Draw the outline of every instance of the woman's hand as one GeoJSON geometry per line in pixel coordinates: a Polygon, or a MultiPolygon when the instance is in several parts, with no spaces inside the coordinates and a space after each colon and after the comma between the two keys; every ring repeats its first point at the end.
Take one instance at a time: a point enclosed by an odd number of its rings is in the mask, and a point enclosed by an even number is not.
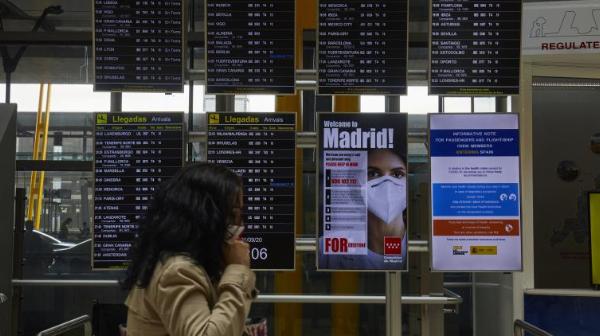
{"type": "Polygon", "coordinates": [[[243,241],[239,240],[234,240],[225,243],[224,252],[225,265],[238,264],[250,267],[250,253],[249,244],[243,241]]]}

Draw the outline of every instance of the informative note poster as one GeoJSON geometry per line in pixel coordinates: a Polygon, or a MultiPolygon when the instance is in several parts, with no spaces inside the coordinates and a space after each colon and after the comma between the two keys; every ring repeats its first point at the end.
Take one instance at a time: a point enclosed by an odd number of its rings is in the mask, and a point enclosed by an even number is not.
{"type": "Polygon", "coordinates": [[[128,254],[136,235],[139,221],[144,215],[158,186],[176,174],[183,164],[183,113],[96,113],[95,117],[94,138],[94,213],[92,265],[94,269],[116,269],[125,268],[129,261],[128,254]]]}
{"type": "Polygon", "coordinates": [[[207,161],[228,167],[242,178],[244,186],[243,195],[244,204],[243,217],[245,228],[241,238],[250,244],[251,260],[251,267],[256,270],[291,270],[295,268],[295,201],[296,115],[292,113],[208,113],[207,161]]]}
{"type": "Polygon", "coordinates": [[[351,270],[382,271],[389,270],[400,271],[407,270],[408,223],[407,208],[408,185],[407,180],[408,167],[407,158],[407,115],[398,113],[392,114],[320,113],[318,120],[319,142],[318,153],[319,157],[318,170],[318,210],[317,266],[319,270],[351,270]]]}
{"type": "Polygon", "coordinates": [[[183,0],[94,0],[94,31],[93,48],[94,58],[94,91],[138,91],[183,92],[183,0]]]}
{"type": "Polygon", "coordinates": [[[432,269],[436,271],[517,271],[522,269],[521,246],[519,125],[518,114],[430,114],[429,119],[430,136],[431,180],[432,237],[431,245],[432,269]]]}

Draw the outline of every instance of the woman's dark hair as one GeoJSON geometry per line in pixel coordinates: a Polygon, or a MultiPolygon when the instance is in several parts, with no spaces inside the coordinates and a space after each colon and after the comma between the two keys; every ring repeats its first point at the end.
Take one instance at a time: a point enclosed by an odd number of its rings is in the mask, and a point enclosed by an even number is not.
{"type": "Polygon", "coordinates": [[[144,288],[148,286],[158,262],[174,255],[187,255],[204,268],[210,277],[215,281],[220,276],[223,266],[223,243],[226,237],[226,227],[233,219],[232,209],[236,206],[239,195],[242,191],[242,180],[227,168],[209,163],[188,165],[182,169],[171,179],[162,185],[155,194],[152,202],[145,216],[140,222],[138,235],[130,253],[131,261],[122,284],[124,289],[129,290],[136,286],[144,288]]]}

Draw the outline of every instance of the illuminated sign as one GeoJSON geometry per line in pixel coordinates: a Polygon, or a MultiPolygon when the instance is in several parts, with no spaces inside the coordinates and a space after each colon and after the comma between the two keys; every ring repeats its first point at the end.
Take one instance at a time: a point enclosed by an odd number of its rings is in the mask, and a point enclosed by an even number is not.
{"type": "Polygon", "coordinates": [[[521,271],[521,248],[519,134],[518,114],[430,114],[429,119],[430,139],[432,232],[431,249],[433,271],[521,271]]]}
{"type": "Polygon", "coordinates": [[[94,130],[94,213],[92,267],[96,269],[114,269],[125,268],[129,261],[128,254],[138,229],[138,222],[145,213],[158,186],[171,177],[183,166],[183,113],[97,113],[95,117],[96,122],[94,130]]]}
{"type": "Polygon", "coordinates": [[[208,124],[207,157],[208,162],[224,165],[236,173],[243,179],[244,189],[244,200],[243,219],[245,227],[242,237],[251,246],[251,267],[256,270],[291,270],[295,268],[295,202],[296,114],[289,113],[208,113],[208,124]]]}

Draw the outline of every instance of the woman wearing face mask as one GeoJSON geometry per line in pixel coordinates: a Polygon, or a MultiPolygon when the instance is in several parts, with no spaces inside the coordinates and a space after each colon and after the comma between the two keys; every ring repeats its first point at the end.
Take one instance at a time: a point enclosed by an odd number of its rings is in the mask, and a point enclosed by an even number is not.
{"type": "MultiPolygon", "coordinates": [[[[406,224],[407,192],[406,187],[407,171],[405,159],[395,152],[387,149],[370,150],[368,157],[368,181],[367,185],[368,209],[368,243],[369,255],[373,262],[383,262],[384,246],[385,237],[397,237],[402,239],[401,253],[402,257],[402,265],[406,265],[406,249],[407,245],[406,224]]],[[[387,263],[394,268],[398,267],[398,263],[387,263]]]]}
{"type": "Polygon", "coordinates": [[[405,158],[390,149],[375,149],[368,152],[367,190],[367,255],[320,255],[319,268],[342,269],[363,269],[367,270],[388,269],[402,269],[406,268],[407,248],[406,219],[407,197],[406,181],[407,169],[405,158]],[[385,237],[399,238],[401,242],[401,255],[385,256],[385,237]]]}
{"type": "Polygon", "coordinates": [[[185,336],[238,336],[243,334],[245,321],[254,295],[255,274],[249,269],[249,246],[238,238],[244,228],[241,220],[242,196],[242,186],[240,178],[226,168],[210,164],[197,164],[185,167],[156,193],[152,204],[139,228],[139,234],[132,250],[132,260],[123,283],[124,288],[130,291],[126,303],[128,309],[127,336],[152,336],[156,335],[185,336]]]}

